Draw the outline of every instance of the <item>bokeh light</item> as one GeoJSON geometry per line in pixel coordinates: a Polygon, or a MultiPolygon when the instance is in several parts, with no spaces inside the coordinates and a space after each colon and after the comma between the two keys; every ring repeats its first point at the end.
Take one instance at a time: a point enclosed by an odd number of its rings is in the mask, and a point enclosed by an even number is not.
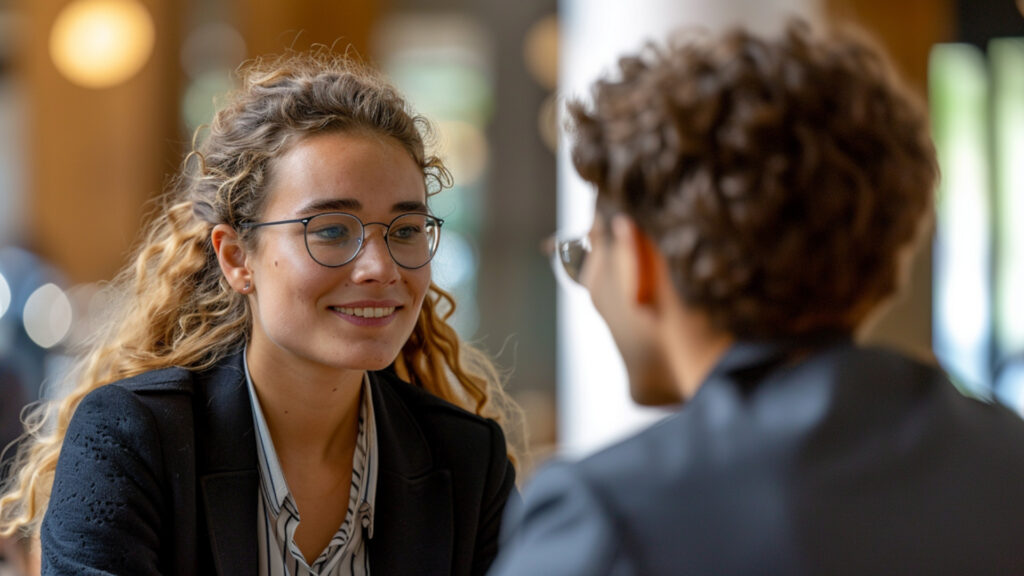
{"type": "Polygon", "coordinates": [[[537,83],[548,90],[553,90],[557,87],[558,79],[559,27],[557,16],[552,14],[544,17],[533,24],[525,35],[523,45],[523,55],[526,68],[537,83]]]}
{"type": "Polygon", "coordinates": [[[9,284],[3,274],[0,274],[0,318],[3,317],[9,308],[12,296],[9,284]]]}
{"type": "Polygon", "coordinates": [[[551,93],[543,101],[538,111],[537,127],[541,139],[547,148],[553,152],[557,152],[560,134],[559,130],[560,110],[560,99],[558,93],[551,93]]]}
{"type": "Polygon", "coordinates": [[[190,78],[196,78],[212,70],[232,69],[246,57],[246,43],[241,34],[232,26],[223,22],[208,22],[197,26],[185,39],[182,46],[180,58],[183,69],[190,78]]]}
{"type": "Polygon", "coordinates": [[[146,8],[137,0],[74,0],[59,13],[51,31],[49,46],[51,58],[59,71],[70,81],[87,88],[104,88],[116,85],[129,79],[141,69],[152,53],[155,41],[155,29],[152,18],[146,8]]]}
{"type": "Polygon", "coordinates": [[[24,324],[26,332],[33,342],[43,348],[52,348],[61,342],[69,332],[72,322],[72,309],[70,301],[66,294],[56,285],[52,283],[48,283],[35,290],[26,300],[23,315],[24,324]]]}
{"type": "Polygon", "coordinates": [[[216,98],[233,89],[233,82],[230,70],[224,69],[214,69],[201,74],[188,84],[182,99],[181,112],[186,130],[190,134],[200,126],[211,121],[215,110],[216,98]]]}
{"type": "Polygon", "coordinates": [[[477,182],[484,174],[488,163],[489,155],[489,146],[486,136],[480,128],[468,122],[456,120],[438,121],[438,126],[441,136],[441,155],[444,159],[456,182],[461,186],[469,186],[477,182]]]}
{"type": "Polygon", "coordinates": [[[431,264],[432,276],[437,284],[454,295],[459,305],[450,321],[460,334],[474,334],[479,325],[479,311],[476,304],[475,281],[479,269],[478,259],[473,247],[467,238],[456,230],[445,230],[436,255],[431,264]]]}
{"type": "Polygon", "coordinates": [[[477,271],[477,258],[472,246],[465,236],[457,232],[445,230],[436,255],[431,264],[433,277],[440,286],[448,290],[454,289],[458,286],[472,280],[477,271]]]}

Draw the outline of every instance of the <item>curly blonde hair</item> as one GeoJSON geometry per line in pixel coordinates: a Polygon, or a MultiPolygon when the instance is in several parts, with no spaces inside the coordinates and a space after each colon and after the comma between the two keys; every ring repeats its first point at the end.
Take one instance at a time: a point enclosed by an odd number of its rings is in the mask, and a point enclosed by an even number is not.
{"type": "MultiPolygon", "coordinates": [[[[115,308],[89,344],[72,374],[73,389],[65,396],[37,408],[29,417],[12,478],[0,499],[0,534],[36,533],[46,507],[61,446],[71,418],[84,396],[102,385],[159,368],[177,366],[200,371],[242,348],[251,331],[251,317],[245,297],[230,289],[221,272],[210,238],[213,226],[223,223],[236,227],[244,242],[254,242],[254,233],[236,225],[258,219],[266,199],[266,186],[272,161],[304,137],[326,131],[359,131],[389,137],[401,144],[423,171],[428,196],[451,186],[451,176],[440,159],[425,152],[425,143],[432,135],[428,120],[413,113],[401,95],[374,70],[328,50],[316,50],[251,62],[241,69],[242,86],[230,94],[217,112],[203,141],[186,158],[131,265],[121,271],[110,287],[115,308]]],[[[509,455],[515,462],[515,445],[523,439],[521,414],[502,388],[498,371],[485,354],[462,341],[447,321],[456,307],[451,295],[432,283],[413,331],[394,364],[399,375],[421,388],[479,415],[495,419],[510,437],[509,455]]]]}

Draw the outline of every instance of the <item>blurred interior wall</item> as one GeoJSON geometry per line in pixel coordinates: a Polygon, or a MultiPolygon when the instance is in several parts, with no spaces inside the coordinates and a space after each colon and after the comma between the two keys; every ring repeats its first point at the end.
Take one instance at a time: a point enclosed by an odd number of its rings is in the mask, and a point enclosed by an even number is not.
{"type": "MultiPolygon", "coordinates": [[[[475,7],[481,19],[493,33],[496,44],[495,111],[487,133],[492,150],[487,186],[487,203],[480,241],[481,256],[479,292],[482,344],[493,354],[501,353],[499,365],[509,370],[509,389],[526,412],[531,446],[538,460],[546,454],[555,440],[555,278],[540,246],[556,229],[556,163],[554,150],[544,142],[543,129],[558,130],[555,121],[544,116],[545,102],[556,102],[556,79],[553,74],[549,86],[528,65],[528,40],[557,9],[557,0],[479,0],[475,7]]],[[[549,59],[557,61],[557,48],[549,59]]]]}
{"type": "Polygon", "coordinates": [[[76,283],[110,278],[124,262],[128,248],[137,236],[145,202],[161,190],[165,175],[176,167],[181,142],[176,117],[178,86],[179,6],[175,2],[152,0],[145,4],[157,24],[154,49],[142,70],[124,82],[107,88],[90,88],[77,85],[58,72],[49,50],[50,35],[59,13],[69,2],[20,0],[13,6],[23,20],[22,43],[15,51],[15,71],[23,81],[26,117],[24,121],[25,207],[27,224],[23,229],[26,246],[52,262],[76,283]]]}
{"type": "Polygon", "coordinates": [[[388,8],[389,0],[363,0],[349,1],[299,0],[256,2],[245,0],[226,0],[231,3],[232,18],[245,39],[250,57],[271,54],[278,54],[290,47],[301,49],[314,44],[333,46],[340,51],[348,47],[366,59],[370,59],[371,38],[375,21],[380,13],[388,8]]]}
{"type": "Polygon", "coordinates": [[[20,85],[12,76],[8,66],[8,60],[13,43],[7,38],[3,38],[3,34],[8,31],[0,23],[0,247],[16,242],[21,238],[24,223],[20,217],[24,201],[21,192],[23,188],[23,143],[19,137],[23,134],[24,100],[20,85]]]}
{"type": "MultiPolygon", "coordinates": [[[[476,303],[480,317],[474,332],[462,335],[496,358],[510,392],[524,409],[533,462],[541,462],[555,443],[555,279],[541,246],[554,231],[556,201],[554,135],[558,128],[555,118],[544,113],[557,98],[557,0],[392,0],[389,16],[408,22],[416,22],[428,35],[441,36],[434,41],[422,42],[417,74],[428,84],[432,75],[449,87],[445,99],[457,101],[464,97],[444,74],[444,59],[453,58],[456,64],[465,57],[455,48],[460,36],[442,25],[446,21],[462,22],[485,32],[484,45],[470,48],[479,52],[470,60],[486,62],[487,110],[480,124],[487,134],[484,175],[468,190],[456,172],[456,189],[444,191],[431,204],[454,224],[460,219],[473,220],[465,231],[476,263],[476,303]]],[[[444,118],[416,101],[412,90],[413,103],[434,122],[444,118]]],[[[459,311],[468,310],[473,303],[459,296],[459,311]]],[[[454,226],[447,225],[443,243],[451,243],[454,226]]],[[[528,463],[518,470],[524,477],[531,471],[528,463]]]]}

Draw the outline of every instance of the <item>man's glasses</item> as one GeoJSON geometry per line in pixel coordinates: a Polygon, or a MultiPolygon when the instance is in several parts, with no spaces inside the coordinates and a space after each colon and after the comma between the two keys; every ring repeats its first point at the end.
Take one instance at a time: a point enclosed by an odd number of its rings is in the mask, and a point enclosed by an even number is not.
{"type": "Polygon", "coordinates": [[[326,267],[340,267],[355,259],[365,242],[366,228],[373,225],[385,227],[384,239],[390,256],[398,266],[408,269],[417,269],[426,265],[435,255],[439,242],[441,227],[444,221],[431,215],[420,213],[408,213],[399,215],[389,223],[377,222],[364,223],[355,215],[342,212],[328,212],[306,218],[257,223],[251,222],[238,224],[242,229],[296,223],[303,223],[305,244],[309,254],[315,262],[326,267]]]}
{"type": "Polygon", "coordinates": [[[580,277],[583,265],[587,256],[592,249],[588,235],[577,238],[562,240],[554,239],[553,244],[553,249],[551,253],[552,263],[556,270],[556,275],[560,275],[557,270],[561,269],[569,279],[576,283],[580,283],[580,277]]]}

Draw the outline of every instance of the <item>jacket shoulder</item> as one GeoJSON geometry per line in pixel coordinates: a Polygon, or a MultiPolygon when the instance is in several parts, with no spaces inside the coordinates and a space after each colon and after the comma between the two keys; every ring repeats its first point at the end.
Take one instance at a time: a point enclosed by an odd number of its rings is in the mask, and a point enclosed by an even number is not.
{"type": "Polygon", "coordinates": [[[146,372],[117,381],[107,385],[124,389],[131,392],[143,394],[148,393],[172,392],[188,393],[192,392],[193,373],[182,367],[169,367],[146,372]]]}
{"type": "Polygon", "coordinates": [[[495,425],[493,420],[474,414],[419,387],[402,380],[389,370],[385,370],[373,373],[379,378],[378,382],[384,385],[387,391],[393,392],[407,406],[417,414],[452,422],[458,422],[473,426],[490,427],[495,425]]]}
{"type": "Polygon", "coordinates": [[[400,379],[396,375],[378,372],[374,381],[375,402],[379,399],[383,404],[373,406],[378,425],[389,429],[389,435],[403,439],[402,459],[408,459],[410,469],[431,459],[435,465],[444,465],[474,475],[486,469],[493,474],[505,474],[507,446],[503,430],[494,420],[474,414],[400,379]],[[419,442],[423,449],[418,452],[410,449],[419,442]],[[490,467],[480,465],[484,460],[491,463],[490,467]],[[489,460],[482,459],[484,454],[490,454],[489,460]],[[417,452],[414,458],[411,452],[417,452]]]}

